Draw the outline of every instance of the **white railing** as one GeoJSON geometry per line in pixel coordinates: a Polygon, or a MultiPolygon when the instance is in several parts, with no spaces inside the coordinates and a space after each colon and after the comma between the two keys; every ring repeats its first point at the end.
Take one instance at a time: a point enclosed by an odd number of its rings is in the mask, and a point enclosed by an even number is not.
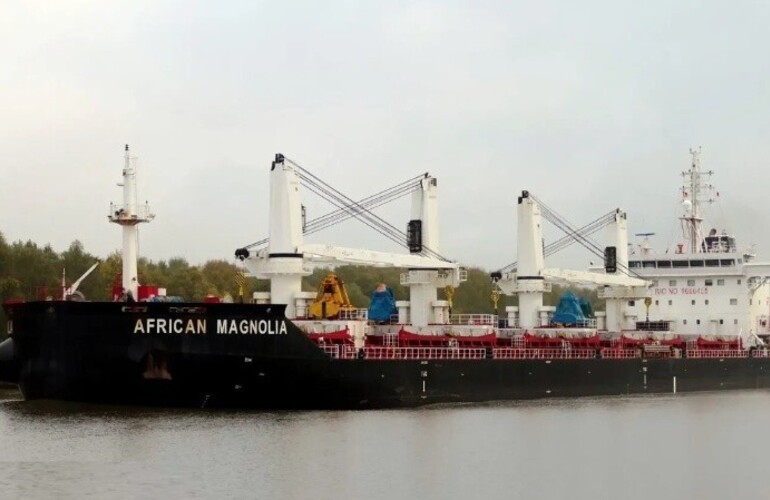
{"type": "Polygon", "coordinates": [[[498,316],[491,314],[454,314],[450,316],[450,324],[457,325],[491,325],[496,327],[497,325],[498,316]]]}
{"type": "Polygon", "coordinates": [[[398,334],[385,334],[382,336],[383,342],[383,346],[388,347],[398,347],[399,343],[399,339],[398,334]]]}
{"type": "Polygon", "coordinates": [[[606,348],[600,350],[602,360],[603,359],[632,359],[641,357],[641,352],[637,349],[606,348]]]}
{"type": "Polygon", "coordinates": [[[152,220],[155,216],[150,209],[149,204],[126,205],[122,204],[110,203],[110,212],[108,216],[110,220],[114,222],[125,221],[147,221],[152,220]]]}
{"type": "MultiPolygon", "coordinates": [[[[595,329],[597,325],[597,320],[594,318],[588,318],[578,321],[574,324],[569,325],[570,328],[588,328],[595,329]]],[[[551,322],[551,326],[558,326],[558,323],[551,322]]]]}
{"type": "MultiPolygon", "coordinates": [[[[408,347],[371,346],[362,348],[356,348],[350,345],[326,345],[320,344],[319,348],[332,359],[418,360],[435,359],[455,359],[459,360],[486,359],[490,350],[485,348],[408,347]]],[[[597,351],[593,349],[524,348],[520,347],[498,347],[491,349],[492,358],[512,360],[568,360],[597,358],[597,351]]],[[[686,357],[692,359],[740,359],[749,357],[749,350],[703,350],[687,350],[686,357]]],[[[642,357],[642,349],[601,348],[599,352],[601,359],[638,359],[642,357]]],[[[752,358],[770,358],[770,349],[759,349],[752,352],[752,358]]],[[[681,358],[681,351],[674,349],[669,352],[662,352],[653,354],[668,354],[666,357],[681,358]]]]}
{"type": "Polygon", "coordinates": [[[699,349],[697,350],[687,350],[686,357],[692,359],[711,359],[734,358],[746,358],[749,356],[749,352],[745,350],[739,350],[699,349]]]}
{"type": "Polygon", "coordinates": [[[336,359],[340,357],[340,345],[327,345],[319,344],[318,347],[331,358],[336,359]]]}
{"type": "MultiPolygon", "coordinates": [[[[459,348],[455,349],[449,348],[416,347],[363,347],[364,359],[390,359],[394,360],[401,359],[485,359],[486,350],[482,348],[459,348]]],[[[354,356],[358,356],[358,351],[353,351],[354,356]]]]}
{"type": "Polygon", "coordinates": [[[364,308],[356,308],[354,309],[341,309],[339,313],[339,320],[368,320],[368,309],[364,308]]]}
{"type": "Polygon", "coordinates": [[[492,348],[494,359],[542,359],[546,360],[557,359],[591,359],[596,358],[596,351],[593,349],[574,349],[566,350],[555,348],[519,348],[513,347],[509,348],[492,348]]]}

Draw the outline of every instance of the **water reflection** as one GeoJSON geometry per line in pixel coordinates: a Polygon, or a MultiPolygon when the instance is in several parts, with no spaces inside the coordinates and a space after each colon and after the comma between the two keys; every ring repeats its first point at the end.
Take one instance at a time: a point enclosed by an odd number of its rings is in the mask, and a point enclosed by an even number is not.
{"type": "Polygon", "coordinates": [[[413,410],[329,412],[267,412],[134,408],[41,401],[23,402],[7,392],[0,394],[0,490],[19,497],[100,498],[160,497],[187,498],[460,498],[742,498],[770,496],[763,457],[770,441],[765,430],[766,415],[770,414],[770,391],[748,391],[716,394],[562,400],[442,406],[413,410]]]}

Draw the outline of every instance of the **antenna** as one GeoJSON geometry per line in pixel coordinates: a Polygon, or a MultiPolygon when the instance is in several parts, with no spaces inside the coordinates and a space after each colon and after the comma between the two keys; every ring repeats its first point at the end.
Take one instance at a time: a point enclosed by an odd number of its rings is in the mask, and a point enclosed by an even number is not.
{"type": "Polygon", "coordinates": [[[701,244],[703,240],[701,206],[706,203],[711,203],[715,200],[709,195],[713,188],[709,181],[714,172],[701,170],[700,158],[701,148],[695,149],[690,148],[689,152],[692,157],[691,168],[681,173],[683,180],[682,194],[683,198],[682,206],[684,214],[680,217],[685,240],[688,242],[690,253],[701,253],[703,249],[701,244]]]}
{"type": "Polygon", "coordinates": [[[649,237],[656,234],[653,232],[644,232],[640,233],[635,233],[635,236],[644,238],[639,247],[640,254],[643,256],[649,255],[651,252],[651,248],[649,242],[649,237]]]}

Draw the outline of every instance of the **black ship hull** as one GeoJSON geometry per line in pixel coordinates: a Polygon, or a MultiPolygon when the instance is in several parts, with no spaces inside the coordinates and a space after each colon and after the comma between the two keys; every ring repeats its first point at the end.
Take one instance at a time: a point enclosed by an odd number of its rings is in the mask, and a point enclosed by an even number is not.
{"type": "Polygon", "coordinates": [[[660,359],[465,359],[332,359],[291,322],[284,318],[284,305],[55,302],[32,302],[7,305],[10,338],[0,345],[0,378],[19,384],[25,399],[51,399],[126,404],[205,407],[211,406],[280,409],[333,409],[410,407],[429,404],[566,397],[770,388],[770,358],[660,359]]]}

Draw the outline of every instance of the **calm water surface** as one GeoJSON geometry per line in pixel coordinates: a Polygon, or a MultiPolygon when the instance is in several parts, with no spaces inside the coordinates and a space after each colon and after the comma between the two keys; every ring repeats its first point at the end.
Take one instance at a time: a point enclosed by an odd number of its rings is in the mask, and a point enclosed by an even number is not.
{"type": "Polygon", "coordinates": [[[669,499],[770,498],[770,391],[756,391],[651,397],[605,398],[443,407],[403,411],[313,412],[184,411],[43,402],[22,402],[12,390],[0,394],[0,498],[120,498],[411,499],[669,499]]]}

